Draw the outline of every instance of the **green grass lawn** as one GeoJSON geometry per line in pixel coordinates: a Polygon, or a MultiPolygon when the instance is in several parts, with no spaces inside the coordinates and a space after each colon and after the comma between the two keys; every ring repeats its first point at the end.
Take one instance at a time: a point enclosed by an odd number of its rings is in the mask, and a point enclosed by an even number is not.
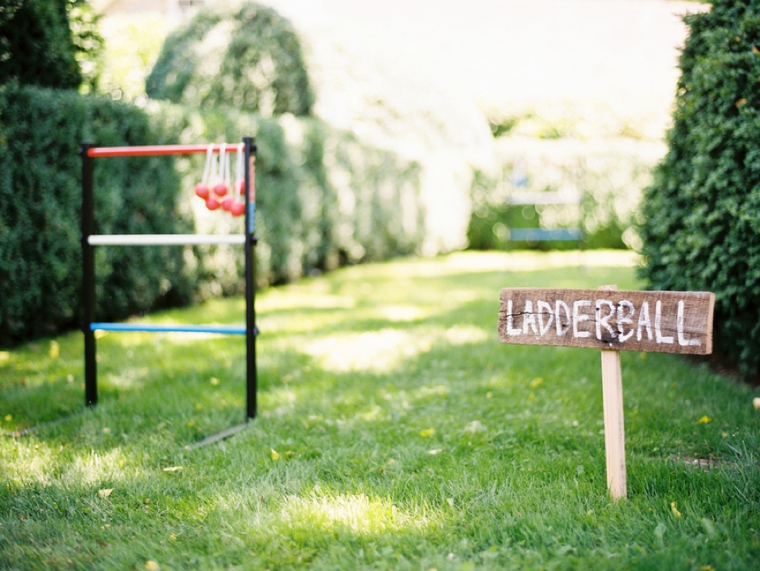
{"type": "MultiPolygon", "coordinates": [[[[5,432],[69,417],[26,436],[0,438],[0,569],[386,569],[411,570],[540,569],[743,570],[760,568],[760,413],[752,407],[753,389],[713,373],[704,365],[666,354],[622,353],[628,469],[628,500],[612,503],[606,489],[600,358],[595,350],[501,345],[495,332],[501,286],[641,288],[629,255],[590,253],[466,253],[430,260],[404,260],[349,268],[258,295],[259,415],[244,432],[210,446],[189,450],[185,446],[244,420],[244,338],[171,334],[109,333],[98,340],[100,403],[94,410],[83,409],[82,335],[76,332],[0,352],[0,428],[5,432]]],[[[149,316],[152,322],[242,324],[244,305],[240,298],[149,316]]]]}

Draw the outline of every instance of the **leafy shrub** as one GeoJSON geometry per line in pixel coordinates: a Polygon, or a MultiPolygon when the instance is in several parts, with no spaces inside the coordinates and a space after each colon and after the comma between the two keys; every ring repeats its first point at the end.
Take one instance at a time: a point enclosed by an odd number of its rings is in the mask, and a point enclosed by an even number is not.
{"type": "Polygon", "coordinates": [[[656,169],[654,184],[647,189],[642,206],[644,221],[641,230],[647,264],[640,273],[654,289],[677,290],[708,290],[716,293],[715,326],[716,348],[722,356],[739,365],[745,374],[754,375],[760,371],[760,185],[760,82],[760,6],[754,1],[716,0],[710,12],[687,16],[690,33],[680,58],[681,77],[678,86],[673,126],[667,137],[669,152],[656,169]]]}
{"type": "Polygon", "coordinates": [[[194,107],[228,106],[268,116],[290,112],[296,115],[309,115],[314,100],[304,63],[299,40],[290,22],[273,10],[254,3],[245,3],[236,8],[221,5],[202,10],[189,22],[167,38],[159,58],[146,82],[146,92],[152,99],[164,99],[194,107]]]}
{"type": "Polygon", "coordinates": [[[67,19],[67,0],[10,0],[0,11],[0,85],[14,79],[23,84],[62,88],[77,88],[83,79],[76,59],[76,48],[73,42],[67,19]]]}
{"type": "MultiPolygon", "coordinates": [[[[161,143],[144,111],[101,98],[79,96],[77,92],[8,85],[0,90],[0,222],[0,343],[6,344],[75,326],[80,312],[81,276],[80,216],[81,206],[81,161],[77,153],[81,140],[90,139],[103,146],[161,143]]],[[[177,211],[178,179],[170,159],[158,157],[126,159],[98,159],[95,166],[96,233],[153,233],[193,231],[191,221],[177,211]]],[[[96,248],[97,319],[112,320],[157,307],[187,301],[193,283],[183,273],[183,250],[169,247],[125,248],[96,248]]]]}

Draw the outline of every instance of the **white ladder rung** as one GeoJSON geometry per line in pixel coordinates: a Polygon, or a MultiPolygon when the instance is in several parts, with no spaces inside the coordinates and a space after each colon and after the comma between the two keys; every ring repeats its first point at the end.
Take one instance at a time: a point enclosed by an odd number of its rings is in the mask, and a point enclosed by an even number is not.
{"type": "Polygon", "coordinates": [[[214,244],[245,244],[245,234],[239,234],[225,235],[181,234],[115,234],[111,235],[90,235],[87,241],[91,246],[110,245],[121,246],[138,245],[147,246],[170,245],[191,245],[214,244]]]}
{"type": "Polygon", "coordinates": [[[507,199],[508,203],[514,205],[550,205],[573,204],[580,204],[581,200],[580,196],[576,194],[567,194],[555,192],[539,192],[535,193],[518,193],[510,195],[507,199]]]}

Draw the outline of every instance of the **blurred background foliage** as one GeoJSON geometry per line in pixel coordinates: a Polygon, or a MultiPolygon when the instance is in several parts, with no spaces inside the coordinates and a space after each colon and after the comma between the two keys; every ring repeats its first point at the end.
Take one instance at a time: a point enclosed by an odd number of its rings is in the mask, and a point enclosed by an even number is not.
{"type": "Polygon", "coordinates": [[[641,221],[638,209],[642,189],[651,182],[651,169],[665,152],[665,145],[658,141],[619,137],[603,139],[555,138],[528,137],[514,134],[497,139],[497,154],[500,167],[495,172],[476,171],[471,190],[473,208],[468,231],[469,246],[474,249],[535,248],[578,248],[578,241],[529,243],[521,242],[511,243],[509,230],[516,228],[580,228],[583,235],[580,246],[584,248],[614,248],[637,249],[642,245],[634,226],[641,221]],[[553,193],[571,203],[575,197],[579,204],[512,205],[510,199],[523,193],[553,193]]]}
{"type": "Polygon", "coordinates": [[[149,97],[201,108],[224,106],[258,114],[267,118],[275,114],[310,115],[314,97],[301,51],[300,41],[290,22],[271,9],[254,3],[232,4],[220,3],[203,9],[198,14],[167,37],[160,54],[146,82],[146,91],[149,97]]]}
{"type": "MultiPolygon", "coordinates": [[[[212,79],[215,96],[178,104],[146,98],[144,79],[165,34],[164,22],[156,18],[108,27],[106,47],[88,25],[99,22],[74,2],[67,14],[82,23],[78,43],[68,43],[67,61],[80,62],[80,75],[60,77],[50,90],[35,87],[62,56],[56,51],[41,53],[35,76],[7,67],[0,90],[0,195],[4,204],[0,217],[0,344],[14,343],[77,325],[81,287],[80,219],[81,197],[81,162],[77,155],[80,141],[87,139],[100,146],[219,142],[238,143],[244,135],[255,135],[258,143],[257,172],[258,286],[281,283],[345,264],[415,253],[423,237],[423,211],[419,201],[419,166],[390,152],[363,144],[353,133],[335,129],[308,113],[313,99],[293,29],[272,11],[250,3],[221,17],[218,10],[203,11],[186,25],[192,31],[213,20],[208,30],[212,34],[220,22],[240,26],[234,43],[249,62],[280,58],[265,82],[247,84],[247,91],[261,95],[246,100],[251,109],[237,108],[236,91],[224,91],[238,68],[212,79]],[[91,94],[93,85],[106,94],[91,94]]],[[[97,319],[113,320],[163,307],[243,291],[240,247],[209,246],[178,248],[97,248],[97,319]]],[[[96,233],[241,232],[242,220],[208,211],[192,191],[203,170],[202,157],[107,159],[95,162],[96,233]]],[[[209,76],[189,74],[183,81],[183,97],[206,86],[209,76]]],[[[24,16],[37,23],[42,16],[17,10],[14,19],[24,16]]],[[[169,59],[181,43],[168,41],[164,51],[169,59]]],[[[192,38],[181,27],[174,38],[192,38]]],[[[16,62],[18,46],[6,46],[16,62]]],[[[249,79],[258,81],[263,75],[254,73],[249,79]]]]}
{"type": "MultiPolygon", "coordinates": [[[[651,169],[666,152],[657,121],[635,120],[597,102],[491,108],[465,103],[454,93],[440,91],[393,60],[376,63],[335,46],[326,51],[312,40],[305,46],[292,24],[273,9],[253,3],[219,3],[176,25],[157,12],[97,17],[86,0],[12,0],[0,17],[2,30],[45,25],[45,33],[27,37],[9,32],[0,35],[0,79],[7,101],[24,97],[53,102],[57,96],[23,89],[26,84],[78,90],[87,103],[70,118],[50,116],[51,131],[70,138],[91,137],[100,146],[112,140],[140,144],[155,141],[185,143],[238,142],[244,134],[258,137],[258,285],[278,284],[346,264],[416,253],[431,255],[461,248],[640,248],[638,229],[644,220],[638,206],[642,189],[651,183],[651,169]],[[582,228],[582,242],[509,242],[511,228],[582,228]],[[509,206],[511,196],[526,192],[578,196],[579,205],[509,206]]],[[[110,278],[133,274],[119,284],[114,315],[241,291],[242,256],[231,246],[185,247],[175,273],[159,280],[160,287],[146,286],[135,272],[119,269],[135,263],[128,249],[118,248],[98,256],[115,270],[101,269],[110,278]]],[[[104,204],[120,204],[130,191],[140,193],[146,209],[160,217],[150,224],[167,232],[177,224],[196,232],[239,232],[242,221],[208,211],[192,191],[202,171],[202,157],[186,157],[164,165],[170,172],[145,177],[136,163],[108,161],[98,165],[104,179],[131,178],[155,190],[123,190],[116,184],[104,184],[104,204]],[[145,192],[167,197],[167,209],[153,209],[145,192]]],[[[48,160],[43,152],[5,172],[6,195],[17,194],[18,183],[45,187],[34,178],[53,168],[70,181],[70,205],[63,214],[78,225],[78,167],[70,161],[48,160]]],[[[34,124],[33,117],[1,109],[9,119],[5,132],[18,133],[34,124]]],[[[26,143],[14,134],[0,140],[5,157],[26,156],[26,143]]],[[[32,326],[1,341],[42,334],[55,328],[32,326]]],[[[77,304],[68,301],[59,323],[73,324],[77,304]]],[[[21,217],[6,218],[0,232],[17,232],[21,217]]],[[[11,247],[0,242],[0,257],[14,258],[11,247]]],[[[78,265],[73,253],[63,257],[78,265]]],[[[160,255],[147,262],[164,263],[160,255]]]]}

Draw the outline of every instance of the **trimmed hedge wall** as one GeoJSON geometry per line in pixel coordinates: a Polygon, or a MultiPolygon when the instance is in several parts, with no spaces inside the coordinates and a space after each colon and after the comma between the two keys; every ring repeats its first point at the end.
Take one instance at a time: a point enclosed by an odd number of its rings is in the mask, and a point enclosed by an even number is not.
{"type": "MultiPolygon", "coordinates": [[[[81,270],[80,222],[81,200],[81,160],[78,155],[80,141],[90,139],[103,146],[163,143],[152,127],[150,118],[144,111],[103,98],[81,96],[75,92],[9,85],[0,88],[0,279],[0,344],[8,344],[77,326],[80,312],[81,270]]],[[[96,233],[116,233],[193,232],[192,220],[178,211],[179,179],[169,158],[158,157],[147,159],[100,159],[95,165],[96,233]]],[[[110,247],[96,249],[97,319],[117,319],[163,306],[187,302],[192,290],[192,280],[183,273],[183,250],[169,247],[128,248],[110,247]]]]}
{"type": "Polygon", "coordinates": [[[680,59],[682,74],[678,87],[674,124],[667,137],[669,152],[656,170],[654,184],[646,190],[642,208],[645,221],[640,230],[647,262],[641,273],[653,289],[714,291],[716,295],[715,338],[718,355],[739,364],[744,374],[755,377],[760,371],[760,144],[760,4],[751,1],[717,0],[709,12],[686,17],[690,32],[680,59]]]}

